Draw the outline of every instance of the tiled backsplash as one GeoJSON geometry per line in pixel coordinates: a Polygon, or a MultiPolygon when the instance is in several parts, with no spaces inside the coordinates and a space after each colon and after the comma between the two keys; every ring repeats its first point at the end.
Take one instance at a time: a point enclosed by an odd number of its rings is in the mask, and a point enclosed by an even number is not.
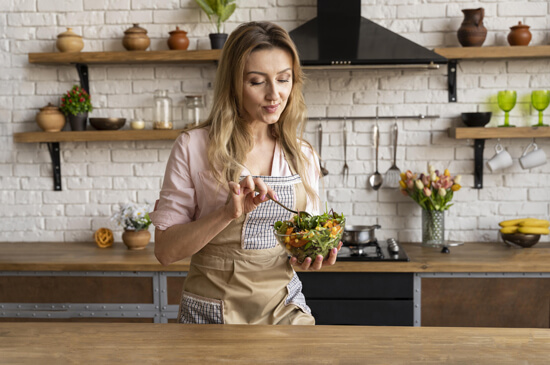
{"type": "MultiPolygon", "coordinates": [[[[447,214],[448,239],[472,241],[493,241],[497,239],[497,222],[519,216],[547,218],[550,212],[550,164],[527,171],[522,170],[517,160],[530,139],[512,139],[500,141],[514,157],[514,165],[503,172],[491,173],[485,169],[483,190],[473,189],[473,141],[449,139],[448,127],[461,126],[460,112],[493,111],[492,127],[504,119],[495,103],[497,90],[512,89],[518,91],[518,104],[511,113],[511,123],[525,127],[536,121],[536,113],[528,103],[531,90],[550,88],[550,59],[528,60],[460,61],[458,69],[458,103],[448,103],[446,67],[434,71],[394,70],[365,70],[343,71],[308,70],[305,94],[310,116],[321,119],[309,122],[306,136],[316,147],[318,123],[324,125],[323,156],[330,174],[324,179],[322,196],[329,206],[346,214],[351,224],[381,224],[377,237],[396,237],[403,241],[420,241],[420,208],[396,190],[383,188],[376,192],[367,188],[367,178],[374,170],[374,151],[371,140],[374,121],[353,120],[353,116],[430,114],[441,118],[431,120],[409,119],[396,121],[399,127],[398,168],[425,171],[428,162],[463,175],[463,189],[455,194],[455,204],[447,214]],[[328,117],[346,116],[348,123],[348,159],[350,178],[344,186],[341,172],[343,167],[342,120],[324,120],[328,117]]],[[[149,31],[152,50],[167,50],[168,32],[177,26],[189,32],[190,49],[209,49],[208,35],[212,28],[193,0],[169,1],[122,0],[114,1],[84,0],[4,0],[0,5],[0,25],[3,36],[0,42],[0,201],[0,241],[91,241],[94,230],[107,226],[121,233],[108,219],[119,202],[135,201],[152,203],[158,196],[165,165],[171,146],[171,141],[61,143],[63,191],[53,192],[50,157],[46,145],[13,143],[13,133],[38,130],[34,119],[38,109],[50,102],[58,104],[60,94],[79,81],[75,67],[32,65],[27,62],[28,52],[55,52],[55,36],[69,26],[84,37],[85,51],[121,51],[123,31],[137,22],[149,31]]],[[[456,32],[462,20],[461,8],[485,7],[488,35],[484,46],[505,45],[509,27],[520,21],[531,26],[533,37],[531,45],[549,44],[550,4],[545,1],[484,2],[458,2],[397,0],[389,2],[363,1],[362,15],[428,48],[458,46],[456,32]]],[[[146,119],[150,128],[154,89],[168,89],[174,103],[175,127],[183,127],[183,103],[185,96],[199,92],[210,98],[215,66],[91,65],[90,70],[91,95],[95,109],[92,115],[146,119]]],[[[226,25],[228,33],[238,24],[252,19],[273,21],[290,30],[315,16],[315,0],[278,0],[258,1],[238,0],[238,10],[226,25]]],[[[381,142],[379,171],[384,174],[391,164],[390,131],[394,120],[380,120],[381,142]]],[[[497,140],[486,140],[485,159],[492,156],[497,140]]],[[[536,142],[550,154],[550,139],[540,139],[536,142]]]]}

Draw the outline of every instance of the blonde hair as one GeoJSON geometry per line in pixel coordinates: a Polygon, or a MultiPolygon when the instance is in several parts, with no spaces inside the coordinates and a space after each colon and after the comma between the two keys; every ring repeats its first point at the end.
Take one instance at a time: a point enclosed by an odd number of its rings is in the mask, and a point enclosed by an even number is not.
{"type": "Polygon", "coordinates": [[[247,122],[241,117],[243,109],[243,76],[246,63],[250,54],[255,50],[277,48],[288,51],[293,59],[292,71],[293,86],[285,109],[282,113],[278,122],[270,126],[272,135],[280,143],[287,158],[291,160],[297,173],[301,176],[308,197],[317,205],[318,197],[311,185],[310,178],[306,172],[311,163],[302,150],[303,144],[312,149],[311,145],[302,138],[307,119],[306,107],[302,91],[304,78],[296,48],[287,32],[279,26],[268,22],[250,22],[241,25],[231,33],[224,46],[216,74],[212,108],[209,117],[200,127],[208,127],[210,140],[208,151],[208,160],[215,177],[220,183],[225,185],[230,181],[238,182],[247,153],[253,149],[253,138],[249,131],[247,122]]]}

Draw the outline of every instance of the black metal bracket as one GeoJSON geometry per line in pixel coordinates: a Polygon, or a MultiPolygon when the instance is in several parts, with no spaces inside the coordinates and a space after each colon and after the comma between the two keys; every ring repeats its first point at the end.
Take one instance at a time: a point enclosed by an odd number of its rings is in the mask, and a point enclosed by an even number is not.
{"type": "Polygon", "coordinates": [[[49,142],[47,143],[52,162],[53,171],[54,187],[54,191],[62,191],[61,178],[61,168],[60,151],[59,142],[49,142]]]}
{"type": "Polygon", "coordinates": [[[86,64],[76,63],[75,65],[79,76],[80,82],[81,87],[89,94],[90,94],[89,84],[89,80],[88,67],[86,64]]]}
{"type": "Polygon", "coordinates": [[[457,60],[451,59],[453,60],[449,60],[448,65],[448,101],[451,102],[457,102],[457,86],[456,82],[457,70],[457,60]]]}
{"type": "Polygon", "coordinates": [[[475,165],[474,170],[474,189],[483,189],[483,154],[485,143],[485,139],[474,139],[474,161],[475,165]]]}

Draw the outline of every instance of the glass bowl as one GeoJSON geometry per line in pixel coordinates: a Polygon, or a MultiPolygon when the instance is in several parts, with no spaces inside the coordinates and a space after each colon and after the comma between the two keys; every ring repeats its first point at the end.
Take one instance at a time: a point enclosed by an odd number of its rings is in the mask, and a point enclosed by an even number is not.
{"type": "Polygon", "coordinates": [[[341,218],[340,223],[336,224],[329,224],[325,227],[326,221],[320,221],[319,229],[312,229],[299,232],[279,233],[285,229],[274,229],[274,234],[277,240],[283,247],[290,256],[296,257],[298,263],[302,263],[309,256],[313,262],[318,255],[322,255],[325,260],[328,257],[331,250],[338,246],[344,232],[345,224],[345,218],[341,218]]]}

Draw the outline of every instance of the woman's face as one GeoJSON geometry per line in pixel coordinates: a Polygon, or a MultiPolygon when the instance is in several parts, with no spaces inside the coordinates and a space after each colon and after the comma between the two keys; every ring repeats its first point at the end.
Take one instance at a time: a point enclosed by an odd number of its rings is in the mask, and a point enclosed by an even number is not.
{"type": "Polygon", "coordinates": [[[258,50],[251,53],[246,63],[243,78],[243,95],[244,119],[251,123],[258,123],[273,124],[277,122],[286,106],[288,98],[292,89],[292,68],[293,62],[291,54],[287,51],[280,48],[272,48],[268,49],[258,50]]]}

